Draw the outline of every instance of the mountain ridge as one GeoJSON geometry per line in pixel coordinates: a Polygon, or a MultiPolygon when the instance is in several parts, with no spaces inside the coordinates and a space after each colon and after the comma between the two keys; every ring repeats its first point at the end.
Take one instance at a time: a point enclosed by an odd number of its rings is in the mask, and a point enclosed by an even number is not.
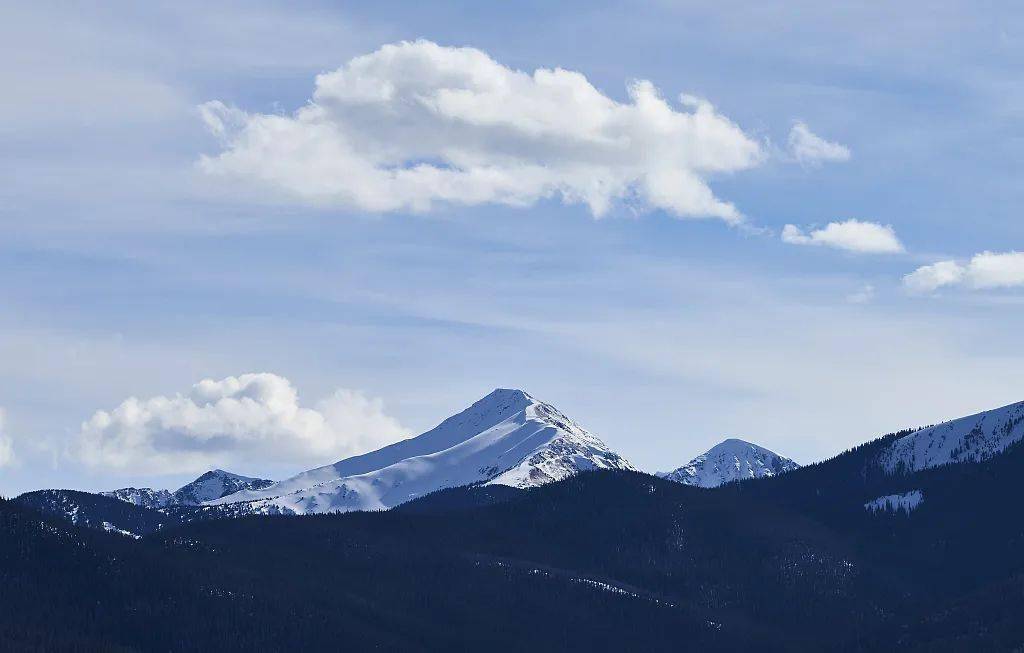
{"type": "Polygon", "coordinates": [[[121,500],[131,504],[157,510],[172,506],[197,506],[209,501],[246,489],[257,489],[269,486],[273,481],[236,474],[218,468],[204,473],[192,481],[172,492],[164,489],[127,487],[98,493],[103,496],[121,500]]]}
{"type": "Polygon", "coordinates": [[[478,483],[492,483],[522,488],[533,487],[593,469],[634,469],[630,463],[607,447],[602,441],[552,406],[518,389],[499,388],[426,432],[380,449],[302,473],[260,490],[247,490],[207,503],[212,506],[245,502],[254,510],[263,510],[270,504],[298,514],[341,511],[386,509],[443,488],[478,483]]]}
{"type": "Polygon", "coordinates": [[[879,462],[889,473],[918,471],[943,465],[970,462],[979,462],[993,457],[1024,438],[1024,400],[919,429],[895,440],[879,457],[879,462]]]}

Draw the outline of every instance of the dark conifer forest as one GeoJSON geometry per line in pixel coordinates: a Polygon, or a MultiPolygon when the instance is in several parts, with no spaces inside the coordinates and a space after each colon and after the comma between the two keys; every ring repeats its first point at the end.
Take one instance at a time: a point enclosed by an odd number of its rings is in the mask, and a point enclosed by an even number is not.
{"type": "MultiPolygon", "coordinates": [[[[138,539],[107,531],[86,520],[75,527],[51,514],[37,493],[0,504],[0,630],[6,650],[139,651],[260,650],[648,650],[1011,650],[1024,640],[1024,522],[1018,483],[1024,469],[1024,450],[1019,445],[986,462],[892,475],[871,472],[878,451],[892,435],[831,459],[775,478],[732,484],[708,491],[633,472],[594,472],[528,491],[489,487],[450,488],[382,513],[170,520],[138,539]],[[922,488],[929,499],[911,513],[871,513],[862,506],[870,498],[922,488]]],[[[134,506],[119,518],[146,524],[134,506]]]]}

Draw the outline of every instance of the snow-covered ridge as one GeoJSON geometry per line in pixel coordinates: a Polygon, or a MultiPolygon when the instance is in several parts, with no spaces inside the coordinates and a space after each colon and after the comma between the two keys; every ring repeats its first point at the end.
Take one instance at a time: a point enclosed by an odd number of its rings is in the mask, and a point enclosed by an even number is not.
{"type": "Polygon", "coordinates": [[[733,438],[724,441],[672,472],[657,474],[662,478],[688,485],[708,488],[715,487],[733,481],[769,477],[790,471],[799,467],[796,462],[755,444],[733,438]]]}
{"type": "Polygon", "coordinates": [[[165,507],[170,503],[172,496],[171,492],[167,490],[157,490],[150,488],[139,488],[129,487],[106,492],[100,492],[101,495],[117,499],[135,505],[152,509],[159,509],[165,507]]]}
{"type": "Polygon", "coordinates": [[[898,439],[881,454],[879,461],[883,468],[892,473],[900,471],[917,471],[950,463],[977,462],[993,457],[1024,437],[1024,401],[950,421],[934,426],[921,429],[898,439]]]}
{"type": "Polygon", "coordinates": [[[864,508],[872,513],[883,512],[896,512],[901,511],[908,514],[918,507],[924,500],[923,493],[919,490],[915,490],[902,494],[887,495],[875,499],[864,504],[864,508]]]}
{"type": "Polygon", "coordinates": [[[631,465],[594,436],[549,404],[543,403],[521,390],[498,389],[425,433],[381,449],[299,474],[263,489],[243,491],[207,503],[213,506],[247,501],[252,510],[261,510],[271,506],[300,514],[387,509],[439,489],[479,483],[501,484],[524,488],[560,480],[578,472],[595,469],[634,469],[631,465]]]}
{"type": "Polygon", "coordinates": [[[100,493],[101,495],[117,499],[140,506],[156,510],[175,505],[195,506],[242,490],[259,489],[271,485],[274,481],[243,476],[218,469],[205,473],[195,480],[172,492],[163,489],[157,490],[150,488],[126,488],[100,493]]]}

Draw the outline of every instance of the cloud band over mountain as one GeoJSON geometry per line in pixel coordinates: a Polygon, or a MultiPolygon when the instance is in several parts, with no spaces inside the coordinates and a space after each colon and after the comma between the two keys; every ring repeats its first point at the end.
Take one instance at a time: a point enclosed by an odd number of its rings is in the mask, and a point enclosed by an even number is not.
{"type": "Polygon", "coordinates": [[[357,391],[340,389],[311,408],[301,406],[296,390],[287,379],[267,372],[197,382],[187,393],[143,399],[128,398],[111,411],[99,410],[83,424],[70,453],[88,466],[140,470],[156,473],[189,473],[204,470],[212,466],[266,460],[304,464],[366,451],[402,438],[409,434],[397,421],[384,413],[382,400],[369,398],[357,391]]]}

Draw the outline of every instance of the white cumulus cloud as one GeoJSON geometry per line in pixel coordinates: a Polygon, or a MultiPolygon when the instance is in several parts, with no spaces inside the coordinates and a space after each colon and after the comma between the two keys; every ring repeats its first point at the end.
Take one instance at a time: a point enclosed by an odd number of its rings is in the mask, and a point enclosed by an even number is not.
{"type": "Polygon", "coordinates": [[[323,464],[405,438],[410,434],[394,419],[384,413],[382,402],[352,390],[340,390],[310,407],[301,407],[296,391],[288,379],[264,372],[216,380],[208,379],[198,382],[187,393],[143,399],[128,398],[111,411],[99,410],[83,424],[70,453],[86,465],[153,473],[189,473],[236,463],[280,463],[323,464]]]}
{"type": "Polygon", "coordinates": [[[813,133],[804,122],[797,121],[791,129],[788,139],[789,153],[791,157],[801,164],[810,165],[815,165],[825,162],[841,162],[848,161],[851,157],[851,152],[847,147],[836,142],[829,141],[813,133]]]}
{"type": "Polygon", "coordinates": [[[200,168],[210,174],[240,179],[309,203],[376,212],[430,210],[436,203],[527,206],[548,197],[586,205],[595,217],[603,215],[618,201],[640,210],[660,209],[679,217],[715,217],[735,224],[743,219],[736,206],[715,196],[708,184],[710,177],[754,167],[765,158],[761,145],[707,102],[684,94],[674,106],[648,81],[630,83],[627,102],[618,102],[599,91],[579,71],[540,68],[531,73],[508,68],[479,49],[447,47],[423,40],[392,44],[351,60],[336,70],[318,75],[311,101],[290,115],[252,114],[214,100],[199,107],[207,127],[222,141],[222,152],[200,158],[200,168]]]}
{"type": "Polygon", "coordinates": [[[965,265],[953,260],[943,261],[921,267],[904,277],[903,281],[905,288],[914,293],[929,293],[945,286],[963,285],[970,288],[982,289],[1018,287],[1024,286],[1024,252],[1015,252],[997,253],[986,251],[975,255],[965,265]]]}
{"type": "Polygon", "coordinates": [[[874,254],[903,252],[904,248],[892,226],[851,219],[841,222],[831,222],[824,228],[812,230],[808,233],[795,225],[786,224],[781,235],[783,242],[798,245],[820,245],[860,253],[870,253],[874,254]]]}
{"type": "Polygon", "coordinates": [[[5,412],[3,408],[0,408],[0,468],[11,464],[14,460],[14,449],[12,439],[5,433],[5,412]]]}
{"type": "Polygon", "coordinates": [[[971,284],[977,288],[1000,288],[1024,286],[1024,252],[993,253],[988,251],[974,255],[967,268],[967,276],[971,284]]]}

